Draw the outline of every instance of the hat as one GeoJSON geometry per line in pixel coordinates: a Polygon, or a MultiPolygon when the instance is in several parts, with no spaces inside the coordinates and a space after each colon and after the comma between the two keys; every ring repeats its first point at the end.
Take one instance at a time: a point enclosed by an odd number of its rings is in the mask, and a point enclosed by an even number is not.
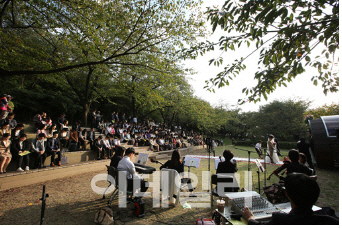
{"type": "Polygon", "coordinates": [[[7,97],[14,98],[10,95],[5,96],[7,97]]]}
{"type": "Polygon", "coordinates": [[[267,137],[272,138],[273,138],[275,137],[271,134],[267,137]]]}

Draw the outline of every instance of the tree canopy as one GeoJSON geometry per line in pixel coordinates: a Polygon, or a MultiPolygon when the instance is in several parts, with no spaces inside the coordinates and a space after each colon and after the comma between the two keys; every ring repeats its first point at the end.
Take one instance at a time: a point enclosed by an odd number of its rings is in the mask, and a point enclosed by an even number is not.
{"type": "MultiPolygon", "coordinates": [[[[189,54],[194,58],[216,48],[223,51],[238,51],[243,44],[250,48],[252,44],[256,45],[250,53],[245,53],[234,62],[227,64],[219,74],[207,81],[206,88],[212,91],[217,87],[227,86],[232,79],[242,73],[246,69],[245,60],[252,57],[255,52],[259,54],[258,61],[259,69],[253,77],[258,81],[254,88],[244,88],[242,92],[246,94],[247,98],[239,101],[242,103],[248,101],[258,102],[262,96],[267,100],[267,95],[271,93],[279,86],[284,86],[298,75],[303,73],[309,67],[315,67],[318,71],[316,75],[312,75],[311,79],[316,86],[322,80],[324,93],[337,91],[339,85],[338,70],[336,66],[339,60],[335,53],[339,48],[339,0],[278,0],[270,1],[248,0],[226,0],[221,8],[216,7],[208,8],[207,15],[211,23],[213,32],[219,27],[228,34],[222,37],[216,42],[203,42],[187,50],[187,54],[189,54]],[[317,56],[313,56],[315,50],[322,51],[317,56]]],[[[225,61],[221,56],[216,59],[210,60],[209,64],[220,66],[225,61]]]]}
{"type": "Polygon", "coordinates": [[[158,53],[159,57],[169,61],[169,63],[175,62],[178,58],[174,51],[186,44],[193,44],[197,37],[203,35],[201,14],[198,8],[199,0],[182,0],[172,1],[138,0],[134,1],[108,0],[95,1],[91,0],[74,1],[38,0],[15,1],[11,0],[2,0],[0,7],[0,35],[1,39],[0,66],[0,73],[5,76],[22,75],[30,75],[58,73],[73,69],[107,64],[117,68],[124,66],[140,66],[151,70],[155,69],[153,64],[147,64],[149,59],[158,53]]]}

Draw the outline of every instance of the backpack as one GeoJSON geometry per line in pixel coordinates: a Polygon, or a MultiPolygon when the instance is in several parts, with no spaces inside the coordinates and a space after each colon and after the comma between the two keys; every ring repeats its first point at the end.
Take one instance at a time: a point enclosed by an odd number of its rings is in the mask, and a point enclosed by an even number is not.
{"type": "Polygon", "coordinates": [[[113,212],[111,208],[107,206],[107,207],[100,208],[96,213],[94,221],[96,224],[105,225],[110,225],[114,223],[113,214],[113,212]]]}

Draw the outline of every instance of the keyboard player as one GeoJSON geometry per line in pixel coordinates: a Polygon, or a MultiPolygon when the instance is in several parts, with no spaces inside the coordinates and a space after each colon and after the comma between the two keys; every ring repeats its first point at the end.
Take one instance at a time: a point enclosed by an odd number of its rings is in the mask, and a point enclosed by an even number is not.
{"type": "Polygon", "coordinates": [[[148,188],[146,185],[148,186],[148,182],[146,181],[140,176],[136,173],[135,165],[132,161],[135,155],[135,149],[131,147],[126,150],[124,158],[120,160],[119,164],[117,169],[120,171],[125,171],[127,176],[127,190],[129,191],[133,191],[133,186],[133,180],[136,181],[140,181],[140,189],[137,189],[134,190],[134,192],[138,190],[139,194],[141,192],[146,192],[148,188]]]}

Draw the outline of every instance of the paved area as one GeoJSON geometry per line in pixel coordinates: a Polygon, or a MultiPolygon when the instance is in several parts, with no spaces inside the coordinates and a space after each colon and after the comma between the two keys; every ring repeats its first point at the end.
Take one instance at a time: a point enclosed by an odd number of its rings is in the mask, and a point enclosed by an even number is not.
{"type": "Polygon", "coordinates": [[[4,174],[0,175],[0,191],[6,190],[12,188],[24,186],[50,180],[61,178],[68,176],[72,176],[87,172],[104,170],[102,171],[106,172],[106,168],[105,165],[110,165],[110,161],[109,159],[103,160],[92,162],[85,162],[80,164],[72,165],[67,165],[59,167],[53,167],[55,168],[50,167],[43,169],[37,169],[24,172],[13,172],[8,174],[4,174]]]}

